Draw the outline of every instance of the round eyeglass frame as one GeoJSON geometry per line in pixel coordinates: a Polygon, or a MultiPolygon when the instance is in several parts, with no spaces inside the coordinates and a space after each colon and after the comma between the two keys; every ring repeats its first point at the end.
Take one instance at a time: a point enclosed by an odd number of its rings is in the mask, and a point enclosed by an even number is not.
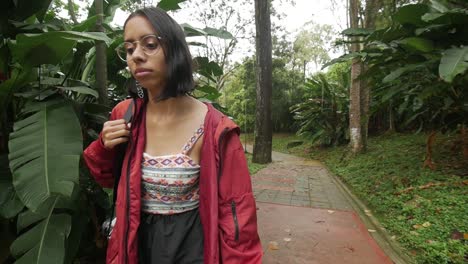
{"type": "MultiPolygon", "coordinates": [[[[143,37],[136,41],[130,42],[124,42],[118,45],[115,49],[117,55],[122,61],[127,62],[127,56],[131,56],[133,55],[128,55],[125,49],[124,48],[125,43],[129,43],[133,45],[135,45],[135,50],[137,46],[136,44],[139,43],[147,38],[152,37],[156,38],[159,42],[163,39],[159,36],[158,36],[151,34],[153,35],[147,35],[143,37]],[[123,57],[122,54],[126,54],[123,57]]],[[[155,50],[151,51],[149,51],[143,46],[141,46],[141,47],[143,51],[147,56],[151,56],[154,55],[159,52],[159,51],[162,47],[160,42],[158,46],[155,50]]]]}

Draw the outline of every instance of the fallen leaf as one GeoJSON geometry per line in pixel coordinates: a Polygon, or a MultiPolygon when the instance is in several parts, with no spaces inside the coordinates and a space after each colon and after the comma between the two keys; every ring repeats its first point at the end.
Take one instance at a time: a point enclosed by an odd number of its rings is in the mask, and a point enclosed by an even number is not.
{"type": "Polygon", "coordinates": [[[352,247],[350,246],[346,246],[344,247],[352,252],[353,252],[356,250],[352,247]]]}
{"type": "Polygon", "coordinates": [[[329,214],[332,214],[336,211],[331,210],[327,210],[329,214]]]}
{"type": "Polygon", "coordinates": [[[415,236],[420,236],[418,235],[420,234],[415,231],[410,231],[410,235],[411,234],[415,236]]]}
{"type": "Polygon", "coordinates": [[[365,209],[364,212],[367,213],[371,213],[371,210],[365,209]]]}
{"type": "Polygon", "coordinates": [[[275,241],[271,241],[270,243],[269,241],[268,248],[271,250],[279,250],[279,246],[277,242],[275,241]]]}
{"type": "Polygon", "coordinates": [[[431,226],[431,223],[430,222],[426,222],[422,224],[423,227],[427,227],[431,226]]]}
{"type": "Polygon", "coordinates": [[[394,235],[390,237],[392,238],[390,239],[395,240],[396,238],[396,236],[394,235]]]}
{"type": "Polygon", "coordinates": [[[283,240],[287,242],[289,242],[293,239],[289,238],[284,238],[283,240]]]}
{"type": "Polygon", "coordinates": [[[416,229],[420,229],[422,226],[423,225],[416,224],[412,226],[414,227],[412,228],[416,229]]]}
{"type": "Polygon", "coordinates": [[[464,238],[466,239],[466,235],[467,235],[466,233],[464,234],[457,230],[453,230],[450,237],[452,238],[450,239],[456,240],[460,240],[464,238]]]}
{"type": "Polygon", "coordinates": [[[376,232],[376,230],[372,229],[368,229],[368,231],[372,233],[376,232]]]}

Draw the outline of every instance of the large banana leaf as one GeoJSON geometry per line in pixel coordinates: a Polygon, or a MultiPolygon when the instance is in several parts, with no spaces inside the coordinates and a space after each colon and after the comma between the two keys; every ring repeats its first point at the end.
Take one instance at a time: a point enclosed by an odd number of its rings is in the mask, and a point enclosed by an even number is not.
{"type": "Polygon", "coordinates": [[[82,138],[80,125],[71,104],[63,101],[37,103],[28,107],[25,112],[32,115],[14,124],[14,132],[11,133],[9,143],[10,155],[9,153],[10,166],[13,176],[13,184],[20,199],[29,209],[35,210],[45,201],[54,195],[58,194],[71,198],[76,184],[78,184],[79,174],[79,160],[82,149],[82,138]]]}
{"type": "Polygon", "coordinates": [[[439,73],[442,79],[449,83],[453,81],[453,80],[458,74],[462,74],[468,70],[468,47],[463,47],[459,48],[452,48],[445,51],[440,63],[439,68],[439,73]]]}
{"type": "Polygon", "coordinates": [[[0,216],[4,218],[11,218],[15,216],[22,210],[24,206],[17,196],[11,181],[11,175],[10,170],[8,166],[8,158],[6,154],[4,155],[0,155],[0,216]]]}
{"type": "Polygon", "coordinates": [[[71,216],[64,213],[54,213],[54,209],[60,197],[53,197],[38,210],[38,212],[27,211],[19,215],[17,225],[19,232],[25,231],[12,244],[10,248],[12,254],[17,259],[15,263],[20,264],[39,264],[64,263],[66,251],[66,240],[70,233],[71,227],[71,216]]]}
{"type": "Polygon", "coordinates": [[[44,64],[58,64],[71,52],[77,41],[103,41],[109,44],[111,41],[103,32],[86,32],[64,31],[54,31],[37,34],[18,34],[16,37],[16,42],[12,42],[9,44],[14,61],[33,66],[36,66],[44,64]]]}

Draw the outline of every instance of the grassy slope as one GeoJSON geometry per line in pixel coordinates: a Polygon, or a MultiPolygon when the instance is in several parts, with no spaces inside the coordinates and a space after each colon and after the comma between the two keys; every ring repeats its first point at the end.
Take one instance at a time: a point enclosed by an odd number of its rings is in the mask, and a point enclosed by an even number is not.
{"type": "Polygon", "coordinates": [[[467,181],[468,164],[462,162],[460,150],[451,148],[457,145],[453,137],[438,135],[434,147],[433,157],[437,167],[435,171],[422,168],[425,152],[425,146],[426,134],[412,135],[394,134],[369,139],[369,152],[353,157],[349,157],[349,150],[345,147],[325,149],[312,148],[307,144],[287,150],[286,145],[288,141],[297,139],[296,135],[275,137],[273,145],[275,150],[294,154],[324,161],[331,170],[348,184],[356,195],[370,206],[375,214],[381,222],[410,253],[418,263],[468,263],[468,243],[459,238],[468,232],[468,186],[460,184],[467,181]],[[402,194],[397,193],[408,188],[426,185],[431,183],[442,184],[446,186],[435,186],[425,189],[412,190],[402,194]]]}

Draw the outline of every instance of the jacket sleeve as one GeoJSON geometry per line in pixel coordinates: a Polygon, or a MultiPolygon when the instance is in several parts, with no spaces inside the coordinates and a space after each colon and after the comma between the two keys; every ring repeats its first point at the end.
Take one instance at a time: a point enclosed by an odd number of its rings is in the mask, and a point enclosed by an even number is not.
{"type": "MultiPolygon", "coordinates": [[[[84,160],[96,182],[103,187],[108,188],[113,188],[114,179],[112,174],[113,170],[112,169],[115,153],[115,149],[106,149],[103,144],[102,139],[102,132],[101,132],[98,139],[92,142],[84,151],[83,156],[84,160]]],[[[111,114],[110,120],[116,119],[116,113],[115,107],[111,114]]]]}
{"type": "Polygon", "coordinates": [[[219,180],[219,216],[220,254],[223,264],[231,264],[235,263],[250,264],[258,264],[262,263],[262,248],[259,237],[257,227],[256,205],[252,190],[251,180],[243,148],[239,138],[238,129],[229,133],[220,149],[221,173],[219,180]]]}

